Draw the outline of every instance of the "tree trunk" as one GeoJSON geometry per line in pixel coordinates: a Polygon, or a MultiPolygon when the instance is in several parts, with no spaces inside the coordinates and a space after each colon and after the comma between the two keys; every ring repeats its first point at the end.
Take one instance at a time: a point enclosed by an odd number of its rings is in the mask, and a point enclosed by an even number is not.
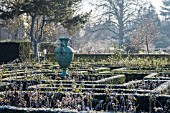
{"type": "Polygon", "coordinates": [[[119,21],[118,19],[119,27],[119,46],[118,46],[120,50],[122,48],[124,36],[124,29],[123,16],[123,11],[122,13],[123,9],[122,8],[124,7],[121,7],[120,15],[118,17],[119,21]]]}
{"type": "Polygon", "coordinates": [[[123,40],[124,36],[123,29],[123,25],[120,25],[119,28],[119,43],[118,48],[121,49],[123,45],[123,40]]]}
{"type": "Polygon", "coordinates": [[[36,41],[35,43],[34,41],[34,55],[37,62],[40,62],[39,53],[39,49],[38,51],[39,45],[40,44],[36,41]]]}
{"type": "Polygon", "coordinates": [[[122,49],[123,41],[123,40],[120,36],[119,41],[118,49],[122,49]]]}
{"type": "Polygon", "coordinates": [[[146,35],[146,42],[147,52],[149,55],[149,47],[147,37],[146,35]]]}

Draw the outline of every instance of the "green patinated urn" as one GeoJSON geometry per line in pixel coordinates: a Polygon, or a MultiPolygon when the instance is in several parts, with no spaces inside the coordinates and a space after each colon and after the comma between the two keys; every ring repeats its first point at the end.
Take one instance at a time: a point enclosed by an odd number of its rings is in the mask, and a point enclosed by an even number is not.
{"type": "Polygon", "coordinates": [[[60,77],[68,77],[69,75],[66,71],[70,64],[71,64],[74,54],[73,55],[73,50],[69,45],[68,47],[68,43],[70,39],[68,38],[61,38],[59,39],[60,41],[59,46],[56,51],[56,60],[62,69],[63,71],[61,75],[60,73],[60,77]]]}

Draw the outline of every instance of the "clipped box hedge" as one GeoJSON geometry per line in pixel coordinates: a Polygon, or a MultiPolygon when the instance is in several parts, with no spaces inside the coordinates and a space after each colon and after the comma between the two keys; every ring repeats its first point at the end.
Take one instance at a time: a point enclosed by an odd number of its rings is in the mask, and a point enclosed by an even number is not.
{"type": "Polygon", "coordinates": [[[117,75],[115,76],[114,76],[106,78],[96,81],[96,83],[103,84],[121,84],[125,83],[125,79],[126,79],[125,75],[117,75]]]}
{"type": "Polygon", "coordinates": [[[29,55],[30,56],[31,47],[31,43],[29,42],[0,42],[0,64],[9,62],[14,60],[18,58],[23,61],[30,59],[29,55]]]}
{"type": "MultiPolygon", "coordinates": [[[[95,62],[99,61],[104,60],[110,57],[116,57],[116,54],[112,53],[107,53],[107,54],[105,53],[101,54],[103,53],[97,54],[76,54],[78,53],[74,54],[74,61],[82,60],[88,62],[92,60],[96,61],[95,62]]],[[[129,56],[129,57],[134,58],[149,58],[147,57],[152,58],[168,58],[168,61],[170,61],[170,54],[121,54],[123,59],[124,58],[125,58],[129,56]]],[[[56,61],[55,55],[56,57],[55,53],[48,53],[46,56],[46,58],[50,61],[54,61],[52,62],[56,61]]],[[[33,59],[33,55],[31,53],[31,59],[33,59]]]]}

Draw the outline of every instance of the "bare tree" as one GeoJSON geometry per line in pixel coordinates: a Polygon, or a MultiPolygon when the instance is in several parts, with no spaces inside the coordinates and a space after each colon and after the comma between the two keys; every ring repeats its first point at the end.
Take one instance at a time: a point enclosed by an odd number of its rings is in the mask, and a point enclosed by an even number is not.
{"type": "Polygon", "coordinates": [[[149,55],[149,46],[154,45],[158,39],[160,39],[161,38],[160,29],[159,30],[160,25],[160,21],[154,7],[153,8],[152,4],[148,4],[148,8],[147,6],[142,9],[138,18],[140,19],[139,24],[136,29],[132,32],[132,36],[131,41],[132,45],[138,48],[144,48],[146,47],[147,52],[149,55]]]}
{"type": "Polygon", "coordinates": [[[145,48],[146,46],[147,52],[149,55],[150,47],[149,49],[150,45],[151,45],[155,44],[157,40],[161,37],[159,29],[158,29],[153,20],[154,19],[149,19],[151,20],[147,20],[141,23],[137,29],[132,32],[132,36],[131,41],[132,45],[134,45],[136,47],[141,48],[145,48]]]}
{"type": "Polygon", "coordinates": [[[135,25],[134,27],[137,17],[139,11],[140,13],[140,7],[142,7],[142,5],[140,6],[141,3],[138,2],[138,0],[101,0],[97,5],[97,7],[102,9],[103,11],[104,12],[100,12],[100,19],[103,20],[107,20],[106,29],[107,29],[113,32],[116,35],[114,36],[117,40],[118,38],[119,45],[118,43],[120,49],[123,44],[124,44],[124,40],[126,39],[128,33],[134,29],[135,25]]]}

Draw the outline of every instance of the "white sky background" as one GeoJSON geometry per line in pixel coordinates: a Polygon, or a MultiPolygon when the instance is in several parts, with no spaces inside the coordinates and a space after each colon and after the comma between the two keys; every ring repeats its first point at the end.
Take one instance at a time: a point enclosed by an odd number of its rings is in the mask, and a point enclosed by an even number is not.
{"type": "MultiPolygon", "coordinates": [[[[164,0],[146,0],[149,1],[153,4],[153,7],[154,5],[158,14],[160,13],[161,7],[159,6],[162,6],[162,1],[164,0]]],[[[83,9],[85,12],[90,10],[92,7],[90,7],[89,3],[94,3],[94,5],[96,1],[100,1],[98,0],[83,0],[83,7],[84,5],[83,9]]]]}
{"type": "MultiPolygon", "coordinates": [[[[94,21],[96,17],[96,15],[97,15],[101,12],[99,11],[95,8],[97,7],[91,4],[96,4],[96,2],[99,2],[103,0],[82,0],[83,4],[82,2],[82,6],[81,10],[78,11],[83,12],[90,12],[92,9],[92,14],[91,21],[94,21]]],[[[163,3],[161,2],[164,0],[140,0],[142,1],[146,1],[151,2],[156,9],[156,11],[158,14],[161,20],[162,16],[161,18],[160,13],[161,7],[163,3]]]]}
{"type": "Polygon", "coordinates": [[[159,15],[161,8],[160,6],[162,6],[162,1],[164,0],[149,0],[147,0],[152,2],[150,3],[154,4],[152,5],[156,7],[156,10],[159,15]]]}

